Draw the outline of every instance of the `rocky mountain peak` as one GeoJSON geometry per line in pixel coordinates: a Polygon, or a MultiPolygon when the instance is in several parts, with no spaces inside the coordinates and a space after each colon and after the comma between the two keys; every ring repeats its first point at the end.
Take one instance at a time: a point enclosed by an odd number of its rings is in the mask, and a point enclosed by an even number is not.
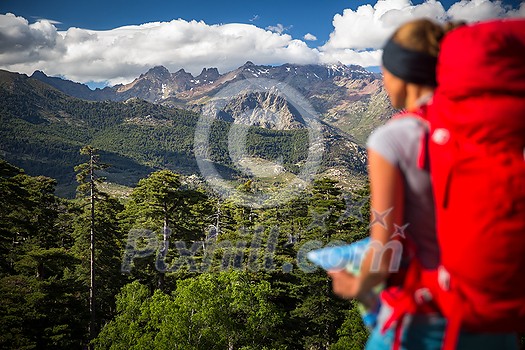
{"type": "Polygon", "coordinates": [[[55,77],[47,76],[43,71],[37,70],[30,76],[30,78],[43,82],[71,96],[72,96],[84,99],[97,101],[107,99],[116,99],[116,97],[113,89],[108,87],[101,90],[99,88],[92,90],[86,85],[63,79],[59,77],[55,77]]]}
{"type": "Polygon", "coordinates": [[[304,121],[300,114],[284,97],[279,95],[277,91],[272,89],[265,92],[247,92],[230,99],[221,112],[221,118],[228,121],[232,121],[237,124],[257,126],[270,129],[283,130],[298,129],[306,127],[304,121]]]}
{"type": "Polygon", "coordinates": [[[195,79],[200,81],[203,82],[212,82],[219,78],[220,76],[219,72],[217,68],[203,68],[202,72],[195,79]]]}
{"type": "Polygon", "coordinates": [[[189,75],[193,77],[190,73],[186,72],[185,69],[181,68],[183,69],[179,69],[177,72],[173,73],[174,76],[181,75],[189,75]]]}
{"type": "Polygon", "coordinates": [[[39,79],[40,80],[42,78],[47,78],[48,76],[43,72],[39,70],[35,70],[31,76],[31,78],[39,79]]]}
{"type": "Polygon", "coordinates": [[[187,72],[183,69],[181,69],[176,72],[171,75],[173,76],[171,76],[174,81],[188,81],[194,78],[192,74],[187,72]]]}
{"type": "Polygon", "coordinates": [[[155,78],[162,80],[166,80],[170,78],[171,74],[167,68],[163,66],[155,66],[147,71],[146,73],[141,75],[140,78],[152,77],[155,78]]]}

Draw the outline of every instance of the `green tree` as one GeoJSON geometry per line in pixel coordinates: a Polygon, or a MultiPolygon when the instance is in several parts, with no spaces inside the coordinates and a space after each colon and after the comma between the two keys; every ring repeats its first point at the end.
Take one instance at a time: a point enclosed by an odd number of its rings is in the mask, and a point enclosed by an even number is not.
{"type": "Polygon", "coordinates": [[[166,271],[171,268],[170,263],[178,258],[176,253],[181,244],[191,247],[194,242],[204,240],[209,225],[216,222],[213,217],[214,211],[214,204],[202,189],[191,187],[183,183],[183,177],[168,170],[162,170],[150,174],[147,178],[140,180],[131,195],[131,200],[126,204],[126,208],[122,216],[124,230],[139,229],[147,229],[157,233],[159,237],[160,247],[154,265],[151,258],[135,259],[132,275],[150,284],[155,288],[166,289],[170,288],[166,283],[166,271]]]}
{"type": "Polygon", "coordinates": [[[32,177],[2,161],[0,167],[2,175],[0,179],[1,197],[5,196],[5,202],[9,212],[0,209],[2,237],[8,237],[10,242],[7,251],[2,250],[0,260],[8,262],[0,277],[0,347],[10,349],[43,348],[67,349],[80,347],[83,331],[81,326],[82,318],[82,301],[79,294],[81,287],[72,276],[70,269],[79,262],[70,250],[71,246],[70,230],[57,230],[65,206],[62,200],[53,195],[56,181],[43,177],[32,177]]]}
{"type": "Polygon", "coordinates": [[[350,309],[346,311],[346,316],[344,322],[337,331],[339,338],[330,348],[330,350],[363,350],[369,335],[369,331],[363,324],[358,308],[357,301],[353,300],[350,303],[350,309]]]}
{"type": "Polygon", "coordinates": [[[17,168],[0,158],[0,198],[2,205],[0,205],[0,274],[5,275],[13,273],[13,268],[14,250],[16,243],[23,239],[27,236],[27,231],[24,227],[25,225],[24,221],[19,215],[31,206],[28,190],[22,186],[21,181],[25,175],[21,169],[17,168]]]}
{"type": "MultiPolygon", "coordinates": [[[[95,216],[94,229],[96,233],[94,258],[96,271],[95,276],[95,285],[101,287],[97,289],[95,307],[96,320],[95,329],[98,330],[103,323],[115,314],[115,304],[114,297],[127,281],[127,277],[120,272],[121,260],[124,250],[124,241],[118,217],[123,210],[123,205],[117,200],[111,196],[99,194],[95,207],[95,216]]],[[[75,266],[74,273],[77,280],[84,286],[83,295],[89,303],[90,267],[89,263],[90,249],[90,231],[91,211],[88,206],[82,207],[78,202],[75,214],[71,219],[74,230],[75,243],[72,249],[81,262],[75,266]]]]}
{"type": "Polygon", "coordinates": [[[97,349],[231,349],[254,349],[273,348],[275,331],[279,328],[282,322],[282,314],[271,301],[273,292],[268,282],[251,279],[249,274],[231,270],[219,273],[208,273],[179,281],[177,288],[172,295],[168,295],[157,289],[150,298],[148,288],[135,282],[126,286],[118,297],[118,316],[104,327],[95,342],[97,349]]]}
{"type": "Polygon", "coordinates": [[[96,333],[96,289],[95,278],[96,274],[95,269],[95,218],[95,204],[101,193],[96,186],[104,180],[96,175],[96,171],[102,170],[108,166],[102,163],[99,158],[98,149],[88,145],[84,147],[80,150],[80,154],[88,156],[89,158],[88,162],[79,165],[74,168],[77,173],[77,180],[80,184],[77,188],[77,193],[82,196],[87,196],[89,200],[90,214],[90,266],[89,308],[90,312],[90,318],[89,331],[90,339],[93,339],[96,333]]]}
{"type": "MultiPolygon", "coordinates": [[[[295,309],[290,312],[295,321],[307,325],[302,335],[303,347],[308,348],[325,349],[337,340],[336,330],[343,321],[345,307],[342,301],[334,297],[331,291],[331,285],[325,272],[312,266],[312,271],[298,271],[296,275],[297,279],[296,295],[298,300],[295,309]]],[[[298,259],[304,260],[305,249],[309,250],[323,246],[335,239],[334,235],[338,232],[338,225],[337,220],[344,208],[340,190],[335,181],[325,178],[314,181],[308,197],[308,206],[309,224],[302,233],[302,240],[298,246],[298,259]]]]}
{"type": "MultiPolygon", "coordinates": [[[[158,233],[162,226],[162,245],[161,254],[165,254],[161,258],[165,260],[169,245],[169,239],[172,233],[173,223],[174,219],[173,214],[177,208],[182,206],[183,202],[183,197],[180,190],[181,182],[180,175],[174,173],[168,170],[162,170],[150,174],[147,178],[141,179],[131,194],[131,201],[127,204],[126,209],[123,215],[127,230],[134,228],[145,228],[158,233]]],[[[150,264],[135,264],[136,268],[134,270],[135,274],[142,274],[143,278],[150,278],[145,276],[153,274],[154,267],[150,264]]],[[[157,275],[156,288],[165,289],[165,271],[158,271],[157,275]]]]}
{"type": "Polygon", "coordinates": [[[148,314],[145,310],[149,309],[149,304],[151,300],[151,293],[148,287],[139,283],[137,280],[133,282],[124,286],[121,291],[116,297],[116,316],[104,326],[94,341],[95,349],[109,349],[114,350],[137,349],[153,349],[152,342],[154,336],[153,331],[148,325],[150,321],[148,314]]]}

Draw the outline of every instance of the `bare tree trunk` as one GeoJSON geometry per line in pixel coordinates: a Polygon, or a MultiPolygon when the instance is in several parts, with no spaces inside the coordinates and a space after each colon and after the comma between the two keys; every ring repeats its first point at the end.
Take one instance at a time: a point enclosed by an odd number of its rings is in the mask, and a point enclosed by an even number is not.
{"type": "MultiPolygon", "coordinates": [[[[164,253],[163,259],[165,259],[167,253],[169,236],[171,232],[168,226],[168,212],[166,206],[164,210],[163,235],[164,253]]],[[[159,274],[158,289],[163,290],[164,290],[165,284],[165,272],[163,271],[159,271],[159,274]]]]}
{"type": "Polygon", "coordinates": [[[219,235],[220,217],[221,213],[220,206],[220,199],[218,199],[217,204],[217,208],[216,225],[216,232],[217,236],[219,235]]]}
{"type": "MultiPolygon", "coordinates": [[[[95,295],[95,227],[95,181],[94,174],[93,153],[94,152],[90,151],[90,204],[91,208],[90,223],[90,291],[89,298],[90,320],[89,331],[90,343],[95,337],[96,332],[95,295]]],[[[93,345],[91,343],[88,348],[93,349],[93,345]]]]}

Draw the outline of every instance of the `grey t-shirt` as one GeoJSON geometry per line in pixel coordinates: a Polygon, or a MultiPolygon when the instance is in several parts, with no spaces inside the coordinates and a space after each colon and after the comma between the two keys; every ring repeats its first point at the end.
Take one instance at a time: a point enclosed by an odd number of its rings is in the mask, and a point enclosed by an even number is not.
{"type": "Polygon", "coordinates": [[[391,120],[384,125],[376,129],[368,138],[367,147],[381,155],[390,163],[399,168],[404,179],[404,225],[409,224],[405,232],[414,241],[417,250],[416,254],[424,268],[436,268],[439,263],[439,250],[436,235],[434,205],[429,172],[418,167],[418,159],[421,143],[421,139],[427,127],[416,117],[407,117],[391,120]]]}

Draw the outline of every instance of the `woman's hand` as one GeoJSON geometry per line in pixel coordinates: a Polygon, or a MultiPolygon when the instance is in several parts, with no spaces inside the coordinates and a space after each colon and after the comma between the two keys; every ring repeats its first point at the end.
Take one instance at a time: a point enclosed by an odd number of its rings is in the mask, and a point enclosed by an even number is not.
{"type": "Polygon", "coordinates": [[[359,292],[360,280],[354,275],[350,273],[345,270],[331,270],[326,273],[332,278],[332,284],[333,292],[340,297],[347,299],[352,299],[357,297],[359,292]]]}
{"type": "MultiPolygon", "coordinates": [[[[400,170],[380,154],[371,150],[368,154],[371,197],[372,216],[373,220],[370,225],[370,235],[372,240],[378,243],[379,247],[385,247],[389,241],[394,230],[394,224],[402,227],[404,207],[404,183],[400,170]],[[387,213],[380,221],[376,222],[378,213],[387,213]]],[[[391,249],[384,252],[371,249],[363,259],[358,277],[344,270],[338,270],[328,271],[328,275],[332,278],[332,287],[335,294],[343,298],[364,300],[377,285],[385,282],[389,274],[389,268],[392,256],[391,249]],[[376,255],[380,260],[375,259],[376,255]]]]}

